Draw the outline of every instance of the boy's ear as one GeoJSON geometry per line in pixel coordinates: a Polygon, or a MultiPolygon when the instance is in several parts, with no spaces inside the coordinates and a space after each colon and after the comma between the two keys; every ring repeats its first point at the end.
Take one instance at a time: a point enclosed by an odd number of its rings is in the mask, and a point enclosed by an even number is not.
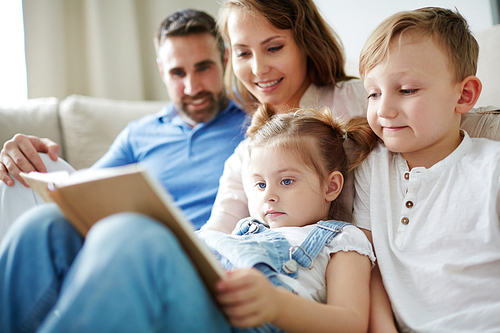
{"type": "Polygon", "coordinates": [[[332,201],[336,199],[339,195],[343,187],[344,179],[342,174],[338,171],[334,171],[328,176],[327,183],[326,195],[325,197],[327,201],[332,201]]]}
{"type": "Polygon", "coordinates": [[[482,89],[482,84],[480,80],[475,76],[467,76],[460,84],[460,89],[461,95],[457,103],[455,110],[458,113],[462,114],[467,112],[472,109],[479,97],[480,93],[482,89]]]}

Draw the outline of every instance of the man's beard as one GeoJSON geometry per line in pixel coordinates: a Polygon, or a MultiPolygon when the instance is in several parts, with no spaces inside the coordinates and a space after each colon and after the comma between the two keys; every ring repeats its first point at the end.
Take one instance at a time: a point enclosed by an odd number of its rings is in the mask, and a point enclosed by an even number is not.
{"type": "Polygon", "coordinates": [[[220,111],[224,109],[227,103],[227,99],[226,95],[224,91],[222,91],[216,96],[211,92],[206,91],[202,91],[193,97],[189,96],[184,96],[182,100],[182,106],[180,110],[185,117],[189,118],[190,121],[187,121],[193,126],[199,123],[205,123],[211,121],[220,111]],[[205,99],[208,98],[209,102],[205,108],[193,111],[190,111],[189,108],[191,105],[190,103],[195,100],[205,99]]]}

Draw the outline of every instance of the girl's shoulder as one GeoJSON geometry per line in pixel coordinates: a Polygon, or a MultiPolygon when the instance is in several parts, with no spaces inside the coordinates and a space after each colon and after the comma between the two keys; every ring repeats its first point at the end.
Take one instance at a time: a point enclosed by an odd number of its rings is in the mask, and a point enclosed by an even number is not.
{"type": "Polygon", "coordinates": [[[340,233],[334,238],[332,240],[328,246],[330,253],[334,253],[342,251],[344,252],[353,251],[368,257],[374,266],[375,261],[375,257],[374,252],[372,246],[370,242],[363,231],[359,228],[353,225],[349,225],[344,227],[342,232],[340,233]]]}

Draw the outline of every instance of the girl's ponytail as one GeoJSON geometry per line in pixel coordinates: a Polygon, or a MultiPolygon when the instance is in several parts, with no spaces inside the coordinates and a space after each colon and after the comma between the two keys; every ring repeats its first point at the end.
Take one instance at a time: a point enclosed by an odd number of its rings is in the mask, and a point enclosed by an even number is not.
{"type": "Polygon", "coordinates": [[[354,169],[361,164],[361,163],[369,154],[374,147],[378,140],[378,138],[375,134],[370,127],[366,118],[364,117],[354,117],[347,122],[344,126],[344,130],[345,130],[347,134],[347,138],[355,144],[355,150],[350,152],[349,165],[349,171],[354,169]]]}
{"type": "Polygon", "coordinates": [[[261,104],[254,113],[252,117],[251,123],[247,129],[246,134],[251,138],[270,120],[272,116],[276,114],[274,110],[270,104],[261,104]]]}

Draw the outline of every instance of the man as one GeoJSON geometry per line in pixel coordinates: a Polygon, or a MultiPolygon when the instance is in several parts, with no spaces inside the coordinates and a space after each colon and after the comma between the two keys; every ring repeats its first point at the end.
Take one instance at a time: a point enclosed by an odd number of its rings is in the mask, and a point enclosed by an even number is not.
{"type": "MultiPolygon", "coordinates": [[[[167,17],[160,26],[154,40],[160,74],[166,86],[171,102],[156,114],[146,116],[129,124],[118,136],[106,154],[92,166],[97,168],[124,165],[136,162],[144,162],[155,176],[163,183],[187,217],[197,229],[208,220],[215,197],[224,162],[244,136],[245,113],[226,97],[223,84],[223,73],[227,57],[222,40],[217,32],[214,19],[206,13],[193,10],[181,10],[167,17]]],[[[0,154],[0,179],[6,184],[0,183],[0,238],[15,218],[28,208],[41,202],[39,198],[33,199],[33,193],[22,185],[26,185],[19,175],[20,170],[27,172],[35,170],[46,172],[47,168],[37,152],[47,153],[50,158],[43,157],[46,162],[56,161],[60,146],[49,140],[23,135],[17,135],[6,143],[0,154]]],[[[55,168],[66,168],[64,161],[56,162],[55,168]]]]}

